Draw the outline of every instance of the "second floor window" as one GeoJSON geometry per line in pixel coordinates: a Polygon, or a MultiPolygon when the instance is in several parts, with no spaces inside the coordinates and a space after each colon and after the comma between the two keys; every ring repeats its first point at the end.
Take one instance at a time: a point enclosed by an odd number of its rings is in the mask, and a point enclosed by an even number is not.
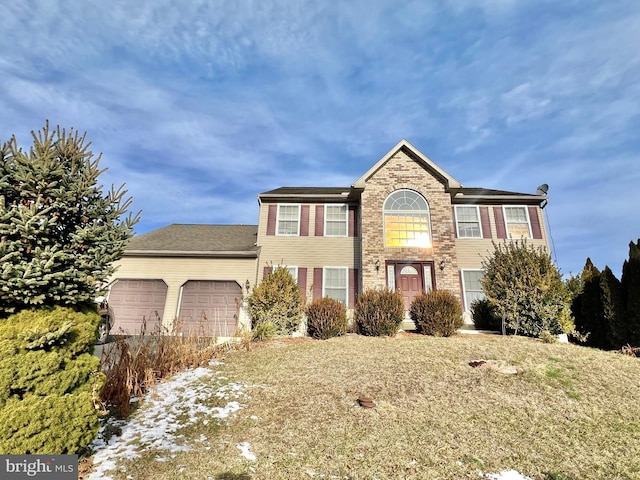
{"type": "Polygon", "coordinates": [[[402,189],[394,192],[385,199],[383,207],[385,246],[390,247],[417,247],[432,248],[430,230],[429,207],[424,197],[415,191],[402,189]]]}
{"type": "Polygon", "coordinates": [[[299,235],[299,229],[300,207],[299,205],[278,205],[277,232],[278,235],[291,236],[295,236],[299,235]]]}
{"type": "Polygon", "coordinates": [[[346,205],[326,205],[325,210],[325,236],[347,236],[347,220],[348,210],[346,205]]]}
{"type": "Polygon", "coordinates": [[[478,207],[474,206],[455,206],[457,229],[459,238],[482,238],[482,235],[478,210],[478,207]]]}
{"type": "Polygon", "coordinates": [[[527,238],[531,238],[529,219],[526,208],[524,206],[512,207],[508,207],[504,207],[506,229],[508,238],[516,239],[527,238]]]}

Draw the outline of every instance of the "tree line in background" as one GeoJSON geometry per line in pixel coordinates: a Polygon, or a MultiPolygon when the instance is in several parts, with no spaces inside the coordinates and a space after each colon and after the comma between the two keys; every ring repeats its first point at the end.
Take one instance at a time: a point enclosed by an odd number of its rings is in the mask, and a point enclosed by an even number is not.
{"type": "Polygon", "coordinates": [[[575,283],[574,289],[578,291],[574,298],[571,306],[577,331],[586,336],[585,345],[603,349],[619,349],[627,345],[634,347],[640,346],[640,238],[636,243],[629,242],[629,257],[623,264],[621,280],[617,278],[607,265],[603,271],[599,271],[588,257],[581,276],[570,280],[575,283]]]}
{"type": "Polygon", "coordinates": [[[494,244],[494,253],[482,262],[485,273],[482,283],[485,299],[474,301],[472,308],[474,323],[479,327],[546,339],[555,338],[557,334],[566,333],[579,344],[604,349],[620,349],[625,346],[640,347],[640,241],[629,244],[629,258],[624,262],[621,281],[617,279],[608,266],[600,272],[588,257],[581,276],[571,276],[565,281],[546,250],[541,247],[536,248],[523,241],[506,242],[494,244]]]}

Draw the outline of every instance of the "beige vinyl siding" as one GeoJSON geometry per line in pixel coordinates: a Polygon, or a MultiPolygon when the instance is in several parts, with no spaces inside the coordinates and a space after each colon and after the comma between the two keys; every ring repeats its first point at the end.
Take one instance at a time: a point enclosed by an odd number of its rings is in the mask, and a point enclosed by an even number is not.
{"type": "MultiPolygon", "coordinates": [[[[163,326],[170,328],[178,313],[180,287],[189,280],[226,280],[236,281],[243,289],[247,280],[254,285],[256,274],[256,258],[234,258],[224,259],[177,257],[151,257],[125,256],[116,263],[117,268],[116,273],[110,281],[111,283],[117,279],[159,279],[164,281],[168,287],[163,319],[163,326]]],[[[247,321],[243,311],[239,318],[242,325],[247,321]]]]}
{"type": "Polygon", "coordinates": [[[341,265],[358,269],[360,261],[360,237],[337,237],[315,236],[315,204],[301,203],[310,205],[309,218],[309,236],[290,236],[286,237],[266,235],[268,216],[268,204],[262,203],[260,210],[258,240],[261,249],[258,269],[260,281],[264,265],[281,264],[300,266],[310,268],[328,265],[341,265]]]}
{"type": "MultiPolygon", "coordinates": [[[[492,242],[499,243],[505,240],[497,238],[497,233],[493,207],[498,205],[489,205],[488,207],[492,239],[478,239],[456,238],[456,249],[458,261],[458,267],[461,269],[479,269],[482,265],[482,260],[492,254],[494,247],[492,242]]],[[[537,208],[541,231],[543,239],[526,239],[527,244],[536,247],[543,246],[550,252],[543,209],[537,208]]]]}
{"type": "MultiPolygon", "coordinates": [[[[328,266],[340,266],[360,269],[360,258],[361,246],[360,237],[337,237],[315,236],[316,204],[305,202],[299,203],[310,205],[309,214],[309,236],[288,236],[266,235],[268,216],[268,203],[263,203],[260,209],[258,243],[261,247],[259,259],[257,282],[262,280],[265,266],[284,265],[294,266],[307,268],[306,284],[307,288],[306,296],[309,301],[312,297],[310,292],[313,285],[313,269],[328,266]]],[[[322,205],[327,205],[323,201],[322,205]]]]}

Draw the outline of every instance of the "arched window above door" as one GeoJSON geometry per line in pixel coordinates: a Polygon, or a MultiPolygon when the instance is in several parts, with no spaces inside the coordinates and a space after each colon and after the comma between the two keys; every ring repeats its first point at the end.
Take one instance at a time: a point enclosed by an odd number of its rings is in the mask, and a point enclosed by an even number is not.
{"type": "Polygon", "coordinates": [[[383,205],[385,247],[417,247],[428,248],[432,247],[430,228],[429,207],[425,198],[416,191],[405,189],[395,191],[388,196],[383,205]]]}

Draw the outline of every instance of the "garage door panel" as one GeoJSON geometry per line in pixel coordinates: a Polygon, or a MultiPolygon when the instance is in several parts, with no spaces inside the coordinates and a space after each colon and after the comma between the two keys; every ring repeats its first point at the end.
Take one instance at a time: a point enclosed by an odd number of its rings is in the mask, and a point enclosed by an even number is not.
{"type": "Polygon", "coordinates": [[[132,334],[140,333],[142,326],[146,321],[146,330],[150,332],[160,330],[166,298],[167,286],[162,280],[146,280],[119,280],[112,286],[109,296],[109,302],[114,312],[115,322],[112,330],[113,334],[125,333],[132,334]]]}
{"type": "Polygon", "coordinates": [[[234,281],[211,281],[188,281],[183,287],[179,316],[180,328],[185,334],[193,333],[198,335],[217,336],[233,336],[237,330],[238,306],[242,294],[241,287],[234,281]]]}

